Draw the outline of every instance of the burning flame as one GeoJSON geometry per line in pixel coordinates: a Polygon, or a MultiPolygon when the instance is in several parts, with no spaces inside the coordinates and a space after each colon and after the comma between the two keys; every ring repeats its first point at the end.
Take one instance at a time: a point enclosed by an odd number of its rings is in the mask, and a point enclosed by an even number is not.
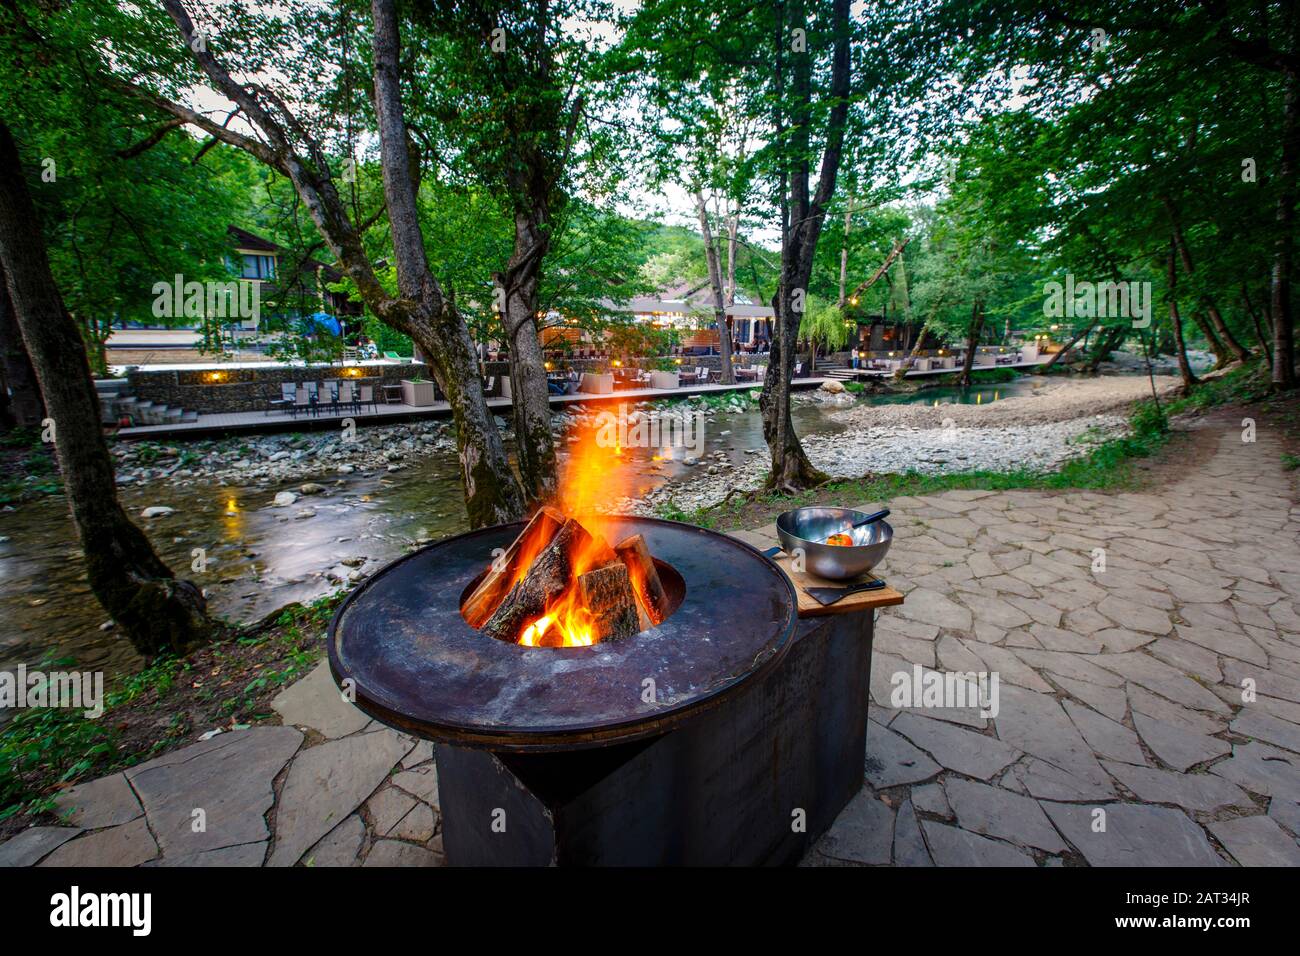
{"type": "MultiPolygon", "coordinates": [[[[598,430],[593,426],[580,431],[576,442],[570,443],[571,453],[562,473],[557,506],[565,516],[579,520],[591,539],[571,557],[570,585],[547,605],[544,614],[526,625],[517,642],[525,646],[591,646],[599,640],[592,614],[583,602],[576,580],[582,575],[603,565],[613,558],[612,546],[622,531],[612,525],[604,510],[629,492],[630,483],[621,446],[605,447],[598,440],[598,430]]],[[[522,580],[547,542],[538,534],[523,543],[515,581],[522,580]]],[[[633,591],[642,608],[648,607],[644,578],[634,569],[629,569],[633,591]]]]}

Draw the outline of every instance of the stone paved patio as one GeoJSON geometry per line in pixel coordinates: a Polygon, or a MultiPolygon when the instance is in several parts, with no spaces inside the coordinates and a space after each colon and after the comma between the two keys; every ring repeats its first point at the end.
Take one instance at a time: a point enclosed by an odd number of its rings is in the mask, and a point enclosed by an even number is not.
{"type": "MultiPolygon", "coordinates": [[[[960,491],[892,502],[897,540],[884,573],[908,601],[877,619],[866,786],[804,861],[809,865],[1300,865],[1300,519],[1291,478],[1280,466],[1281,445],[1263,430],[1254,444],[1243,444],[1237,424],[1217,418],[1218,449],[1163,493],[1125,494],[960,491]],[[998,672],[997,716],[985,718],[975,709],[893,708],[891,676],[925,670],[998,672]],[[1105,571],[1093,572],[1095,548],[1105,551],[1105,571]]],[[[0,865],[441,865],[437,778],[430,745],[381,727],[341,700],[323,664],[275,700],[284,724],[225,733],[72,790],[60,800],[68,826],[35,826],[0,846],[0,865]]],[[[758,545],[776,540],[772,526],[737,535],[758,545]]]]}

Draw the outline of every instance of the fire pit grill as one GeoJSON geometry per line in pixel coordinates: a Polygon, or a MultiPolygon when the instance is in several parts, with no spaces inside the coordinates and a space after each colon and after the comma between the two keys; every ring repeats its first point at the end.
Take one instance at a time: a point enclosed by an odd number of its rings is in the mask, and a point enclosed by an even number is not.
{"type": "Polygon", "coordinates": [[[799,598],[787,575],[745,543],[704,529],[649,518],[614,518],[608,536],[641,534],[655,559],[669,604],[682,602],[660,625],[635,635],[583,647],[528,647],[494,638],[470,626],[460,612],[462,599],[523,527],[519,524],[479,530],[430,545],[382,569],[343,604],[329,630],[331,672],[361,709],[389,725],[435,741],[442,841],[449,863],[475,865],[740,865],[796,863],[863,785],[874,607],[902,601],[895,592],[847,602],[829,616],[799,619],[799,598]]]}
{"type": "Polygon", "coordinates": [[[627,517],[613,520],[624,535],[642,534],[664,575],[669,590],[684,590],[677,610],[658,626],[626,639],[573,648],[529,648],[493,639],[468,625],[460,613],[461,598],[492,561],[494,549],[507,547],[524,525],[495,526],[436,542],[388,566],[351,595],[338,612],[329,632],[329,660],[336,680],[352,679],[357,706],[383,721],[425,737],[503,752],[531,752],[605,745],[661,733],[715,705],[779,664],[793,637],[797,620],[797,599],[789,578],[744,543],[697,527],[655,519],[627,517]]]}

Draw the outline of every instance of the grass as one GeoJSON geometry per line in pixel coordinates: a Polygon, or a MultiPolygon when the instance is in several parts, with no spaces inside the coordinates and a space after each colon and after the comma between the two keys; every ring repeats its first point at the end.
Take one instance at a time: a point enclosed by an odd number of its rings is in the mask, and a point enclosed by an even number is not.
{"type": "MultiPolygon", "coordinates": [[[[305,674],[319,660],[325,626],[343,595],[343,591],[308,605],[289,605],[269,624],[236,630],[230,638],[203,647],[184,657],[162,655],[140,672],[120,678],[105,688],[104,714],[95,719],[86,718],[81,710],[50,708],[19,709],[0,730],[0,828],[11,829],[19,821],[52,811],[57,793],[68,785],[134,765],[193,740],[196,734],[212,728],[240,729],[273,717],[269,702],[280,689],[305,674]]],[[[42,661],[41,670],[76,668],[74,660],[42,661]]]]}
{"type": "Polygon", "coordinates": [[[4,433],[0,438],[0,506],[12,505],[47,495],[61,493],[63,488],[49,444],[42,442],[39,428],[16,428],[4,433]]]}
{"type": "Polygon", "coordinates": [[[1000,384],[1014,381],[1022,376],[1017,370],[1003,367],[997,368],[972,370],[971,378],[972,384],[1000,384]]]}
{"type": "Polygon", "coordinates": [[[1166,404],[1165,411],[1171,416],[1227,404],[1244,405],[1268,400],[1273,394],[1267,372],[1262,363],[1253,363],[1240,366],[1216,379],[1199,382],[1189,396],[1178,398],[1166,404]]]}

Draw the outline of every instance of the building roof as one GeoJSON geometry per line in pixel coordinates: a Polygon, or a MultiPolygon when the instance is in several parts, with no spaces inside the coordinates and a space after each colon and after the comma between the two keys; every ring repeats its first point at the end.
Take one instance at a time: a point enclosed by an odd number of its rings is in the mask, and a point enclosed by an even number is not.
{"type": "MultiPolygon", "coordinates": [[[[706,314],[712,311],[711,295],[682,298],[671,298],[661,293],[660,297],[633,297],[624,304],[606,303],[612,310],[628,312],[641,315],[678,313],[683,314],[706,314]]],[[[726,308],[726,315],[738,318],[774,318],[774,311],[770,306],[738,302],[726,308]]]]}
{"type": "MultiPolygon", "coordinates": [[[[232,238],[236,247],[271,254],[287,253],[290,251],[273,242],[248,231],[232,225],[228,225],[228,233],[232,238]]],[[[323,270],[324,281],[337,282],[343,278],[343,273],[335,267],[310,257],[301,261],[299,269],[300,278],[309,276],[314,278],[318,270],[323,270]]]]}
{"type": "Polygon", "coordinates": [[[233,225],[229,225],[227,230],[229,235],[235,240],[236,247],[240,248],[272,253],[280,251],[280,247],[272,242],[233,225]]]}

